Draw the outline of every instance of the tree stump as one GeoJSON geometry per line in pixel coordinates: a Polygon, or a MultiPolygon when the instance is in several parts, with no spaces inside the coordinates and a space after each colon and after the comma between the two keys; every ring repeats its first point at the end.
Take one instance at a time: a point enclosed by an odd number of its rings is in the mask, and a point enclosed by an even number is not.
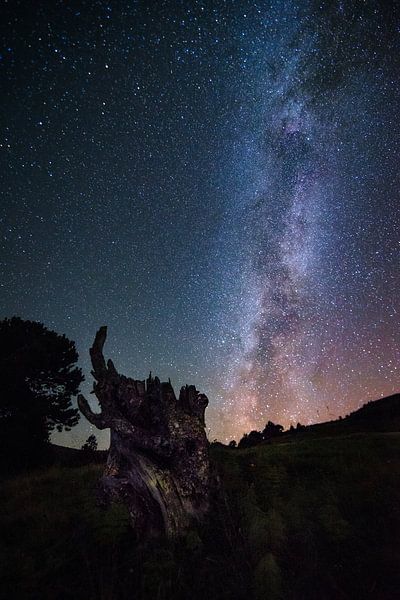
{"type": "Polygon", "coordinates": [[[146,381],[135,380],[118,373],[111,360],[104,362],[103,349],[107,333],[107,327],[101,327],[97,333],[90,352],[93,369],[92,374],[95,379],[93,390],[99,401],[102,412],[94,414],[84,396],[78,395],[79,408],[88,420],[99,429],[109,428],[111,434],[110,447],[106,468],[100,483],[101,495],[105,501],[121,501],[127,506],[137,535],[142,539],[159,535],[174,537],[184,532],[192,523],[203,519],[209,507],[210,479],[209,446],[206,436],[204,415],[208,400],[204,394],[199,393],[193,385],[182,387],[177,400],[170,381],[161,383],[158,377],[152,377],[151,373],[146,381]]]}

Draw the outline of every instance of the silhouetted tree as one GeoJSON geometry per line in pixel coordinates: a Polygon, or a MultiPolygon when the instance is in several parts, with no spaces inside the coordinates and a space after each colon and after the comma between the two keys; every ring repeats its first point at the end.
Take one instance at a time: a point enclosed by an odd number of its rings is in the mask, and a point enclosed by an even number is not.
{"type": "Polygon", "coordinates": [[[227,447],[224,444],[216,439],[214,439],[213,442],[211,442],[210,446],[214,448],[222,448],[227,447]]]}
{"type": "Polygon", "coordinates": [[[274,424],[272,421],[268,421],[262,433],[263,439],[266,440],[271,438],[282,434],[283,430],[284,429],[282,425],[278,424],[274,424]]]}
{"type": "Polygon", "coordinates": [[[256,445],[263,441],[263,434],[259,431],[253,430],[248,434],[244,434],[238,445],[239,448],[248,448],[256,445]]]}
{"type": "Polygon", "coordinates": [[[231,448],[236,448],[237,446],[237,444],[235,440],[231,440],[228,445],[231,448]]]}
{"type": "Polygon", "coordinates": [[[247,434],[245,433],[242,438],[239,442],[238,447],[241,448],[248,448],[259,444],[264,441],[267,441],[274,437],[281,435],[283,432],[283,426],[279,424],[275,424],[269,420],[263,431],[254,430],[247,434]]]}
{"type": "Polygon", "coordinates": [[[70,430],[79,420],[79,411],[72,407],[72,397],[78,393],[80,384],[83,380],[82,372],[76,365],[78,357],[74,343],[65,337],[47,329],[43,324],[15,317],[0,321],[0,454],[4,463],[27,464],[35,461],[44,450],[53,430],[70,430]]]}
{"type": "Polygon", "coordinates": [[[82,446],[82,450],[86,452],[95,452],[97,449],[98,445],[96,437],[93,433],[87,439],[85,443],[82,446]]]}

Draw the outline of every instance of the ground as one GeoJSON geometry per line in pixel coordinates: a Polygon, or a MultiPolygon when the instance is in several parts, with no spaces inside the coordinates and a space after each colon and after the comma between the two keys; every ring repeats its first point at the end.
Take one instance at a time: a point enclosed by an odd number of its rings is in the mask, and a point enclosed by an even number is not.
{"type": "Polygon", "coordinates": [[[322,437],[299,436],[245,450],[212,447],[212,459],[220,473],[224,492],[210,521],[201,530],[193,530],[173,546],[158,542],[146,547],[133,541],[126,509],[117,505],[106,511],[96,506],[94,488],[102,470],[101,463],[78,466],[54,466],[2,481],[0,526],[2,533],[0,562],[2,597],[38,599],[70,598],[79,599],[161,599],[173,598],[242,599],[388,599],[397,598],[400,582],[400,433],[353,433],[322,437]]]}

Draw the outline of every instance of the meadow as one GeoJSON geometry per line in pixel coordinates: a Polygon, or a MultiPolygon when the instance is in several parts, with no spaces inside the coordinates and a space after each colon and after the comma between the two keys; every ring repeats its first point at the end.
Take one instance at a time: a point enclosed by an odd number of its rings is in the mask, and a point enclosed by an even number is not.
{"type": "Polygon", "coordinates": [[[194,528],[174,543],[157,540],[148,545],[136,539],[129,525],[129,515],[122,505],[114,505],[106,510],[97,506],[95,490],[103,464],[65,465],[65,458],[58,464],[2,480],[0,524],[1,532],[0,559],[1,595],[6,598],[53,599],[185,599],[189,598],[226,599],[390,599],[398,598],[400,585],[400,432],[366,432],[327,436],[297,436],[243,450],[216,445],[211,447],[212,462],[219,473],[221,488],[215,499],[209,520],[200,528],[194,528]]]}

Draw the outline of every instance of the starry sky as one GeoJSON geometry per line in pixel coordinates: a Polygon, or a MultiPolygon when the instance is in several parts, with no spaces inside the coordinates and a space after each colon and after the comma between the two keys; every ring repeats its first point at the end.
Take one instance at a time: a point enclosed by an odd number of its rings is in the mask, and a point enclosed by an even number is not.
{"type": "MultiPolygon", "coordinates": [[[[396,3],[355,0],[193,1],[47,1],[39,2],[1,1],[0,68],[1,93],[0,134],[1,317],[16,315],[36,320],[76,341],[86,379],[83,392],[92,389],[88,351],[98,326],[109,325],[106,353],[123,373],[143,380],[151,370],[163,379],[170,377],[175,388],[193,382],[211,401],[206,413],[208,437],[228,441],[271,420],[285,425],[323,421],[347,414],[369,400],[399,391],[400,257],[400,117],[400,17],[396,3]]],[[[56,442],[79,447],[92,431],[84,417],[72,432],[55,435],[56,442]]],[[[107,433],[96,432],[101,447],[107,446],[107,433]]]]}

